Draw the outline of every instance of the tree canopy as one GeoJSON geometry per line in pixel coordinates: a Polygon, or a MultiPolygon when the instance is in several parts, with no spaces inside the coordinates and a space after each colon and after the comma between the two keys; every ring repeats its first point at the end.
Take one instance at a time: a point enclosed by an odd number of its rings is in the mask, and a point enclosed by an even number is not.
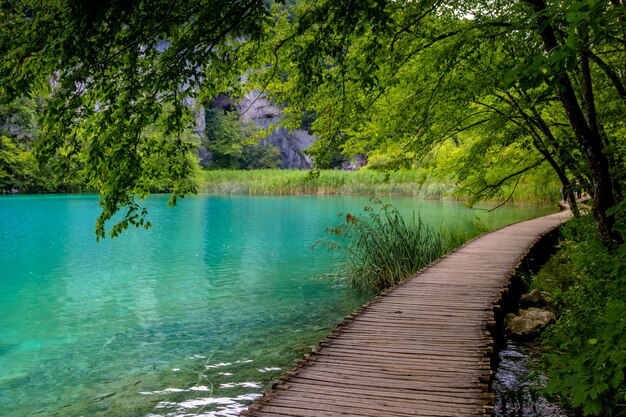
{"type": "Polygon", "coordinates": [[[263,39],[265,26],[270,20],[269,10],[262,1],[177,1],[115,0],[99,2],[69,1],[34,1],[5,1],[0,7],[0,99],[9,102],[19,96],[40,96],[46,98],[42,121],[42,138],[37,142],[36,153],[45,160],[61,152],[68,157],[84,152],[87,184],[100,191],[102,211],[95,230],[99,237],[105,237],[105,222],[123,207],[128,208],[122,220],[113,226],[111,233],[116,235],[129,225],[146,226],[145,212],[136,201],[136,196],[146,196],[152,179],[166,175],[174,203],[176,198],[195,191],[192,180],[193,165],[188,157],[193,147],[186,137],[192,123],[190,104],[194,100],[202,100],[226,89],[237,89],[242,72],[249,66],[249,51],[263,39]],[[154,160],[159,160],[159,170],[154,169],[154,160]],[[150,134],[156,126],[160,134],[150,134]]]}
{"type": "Polygon", "coordinates": [[[464,142],[469,150],[457,171],[459,176],[472,180],[478,196],[485,196],[505,181],[516,181],[520,174],[547,163],[559,177],[575,211],[574,189],[583,188],[592,194],[597,225],[607,247],[621,239],[613,231],[614,217],[606,212],[622,199],[624,112],[625,7],[622,1],[570,1],[548,2],[541,0],[501,1],[354,1],[348,2],[326,1],[302,4],[294,13],[285,12],[265,62],[272,62],[271,53],[281,57],[261,73],[276,80],[275,72],[282,75],[269,89],[277,100],[286,102],[294,115],[301,114],[303,101],[320,115],[312,127],[322,134],[319,148],[335,142],[349,152],[388,148],[402,153],[413,152],[416,158],[451,141],[464,142]]]}
{"type": "Polygon", "coordinates": [[[404,158],[419,158],[444,145],[464,146],[455,174],[475,189],[477,197],[487,196],[504,183],[517,181],[520,175],[539,166],[549,165],[560,179],[574,209],[573,190],[584,187],[594,198],[594,217],[607,247],[620,239],[613,231],[614,215],[606,212],[622,199],[626,57],[625,6],[622,0],[547,1],[543,0],[494,1],[392,0],[308,1],[212,0],[188,1],[142,0],[89,3],[65,0],[52,2],[9,1],[0,8],[1,98],[5,103],[20,96],[44,96],[41,140],[37,141],[36,153],[44,160],[60,152],[69,157],[82,152],[89,185],[100,190],[103,211],[97,223],[97,235],[105,236],[105,224],[121,207],[129,207],[122,221],[111,229],[114,235],[130,224],[144,225],[143,213],[135,198],[149,193],[147,177],[161,176],[176,198],[194,191],[189,153],[193,147],[186,135],[192,125],[191,103],[207,103],[214,95],[226,91],[234,95],[250,88],[261,89],[283,105],[295,124],[307,113],[317,114],[312,129],[321,136],[313,152],[328,160],[328,149],[339,149],[348,154],[382,151],[404,158]],[[149,134],[156,128],[163,134],[149,134]]]}

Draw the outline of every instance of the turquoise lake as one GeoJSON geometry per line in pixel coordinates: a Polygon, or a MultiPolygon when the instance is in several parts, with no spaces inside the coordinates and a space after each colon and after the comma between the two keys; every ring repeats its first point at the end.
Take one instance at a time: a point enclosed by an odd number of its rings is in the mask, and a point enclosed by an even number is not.
{"type": "MultiPolygon", "coordinates": [[[[167,196],[152,196],[147,202],[153,227],[149,230],[129,230],[120,237],[96,242],[93,228],[99,209],[97,196],[4,196],[0,197],[0,415],[10,417],[55,416],[234,416],[322,338],[344,317],[372,296],[314,276],[330,271],[330,254],[322,248],[310,249],[315,240],[325,237],[324,228],[339,224],[339,211],[360,212],[371,201],[366,197],[226,197],[200,196],[182,199],[176,207],[166,207],[167,196]]],[[[418,213],[430,226],[469,230],[478,223],[490,228],[551,212],[546,208],[510,207],[487,213],[450,202],[384,197],[404,213],[418,213]]]]}

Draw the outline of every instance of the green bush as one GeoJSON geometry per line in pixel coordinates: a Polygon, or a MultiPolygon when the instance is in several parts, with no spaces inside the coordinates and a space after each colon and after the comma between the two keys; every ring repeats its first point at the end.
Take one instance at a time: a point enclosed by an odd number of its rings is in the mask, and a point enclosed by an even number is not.
{"type": "MultiPolygon", "coordinates": [[[[561,269],[551,267],[553,294],[557,320],[543,335],[543,343],[550,353],[547,357],[548,393],[558,396],[571,406],[582,409],[583,415],[606,416],[626,416],[626,387],[624,383],[626,368],[626,244],[619,247],[615,253],[608,253],[600,243],[591,215],[578,220],[574,219],[563,228],[561,244],[563,248],[553,262],[562,263],[568,259],[568,267],[561,269]]],[[[545,285],[546,278],[540,275],[539,284],[545,285]]]]}

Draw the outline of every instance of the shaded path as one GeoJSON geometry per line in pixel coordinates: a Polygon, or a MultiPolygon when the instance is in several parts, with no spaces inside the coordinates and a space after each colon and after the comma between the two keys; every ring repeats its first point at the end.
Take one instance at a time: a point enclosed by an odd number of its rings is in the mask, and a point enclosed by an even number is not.
{"type": "Polygon", "coordinates": [[[490,355],[493,341],[487,327],[494,324],[494,309],[520,261],[540,237],[567,219],[567,213],[558,213],[506,227],[473,240],[424,270],[406,282],[380,295],[347,319],[317,348],[241,416],[291,416],[333,417],[338,416],[489,416],[493,411],[493,395],[487,391],[491,376],[490,355]]]}

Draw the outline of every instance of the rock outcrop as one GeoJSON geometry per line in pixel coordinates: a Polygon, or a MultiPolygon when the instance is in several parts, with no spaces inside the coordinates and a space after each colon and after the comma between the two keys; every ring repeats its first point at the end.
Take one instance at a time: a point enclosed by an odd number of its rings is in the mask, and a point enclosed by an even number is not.
{"type": "MultiPolygon", "coordinates": [[[[271,134],[263,139],[262,143],[272,145],[280,149],[281,159],[280,168],[289,169],[310,169],[313,165],[311,157],[303,152],[314,143],[317,138],[303,129],[289,130],[280,126],[274,128],[271,134]]],[[[264,94],[254,91],[246,94],[241,100],[236,101],[223,94],[216,97],[214,103],[216,107],[226,110],[236,110],[241,116],[243,120],[254,122],[260,129],[267,129],[271,126],[277,124],[283,116],[280,107],[268,99],[264,94]]]]}
{"type": "Polygon", "coordinates": [[[552,312],[538,308],[532,307],[525,310],[520,310],[519,314],[517,315],[510,313],[505,318],[505,324],[507,329],[513,337],[524,339],[530,338],[537,334],[538,331],[556,319],[552,312]]]}
{"type": "Polygon", "coordinates": [[[523,308],[530,307],[542,307],[546,305],[546,300],[538,289],[534,289],[528,293],[521,296],[520,303],[523,308]]]}

